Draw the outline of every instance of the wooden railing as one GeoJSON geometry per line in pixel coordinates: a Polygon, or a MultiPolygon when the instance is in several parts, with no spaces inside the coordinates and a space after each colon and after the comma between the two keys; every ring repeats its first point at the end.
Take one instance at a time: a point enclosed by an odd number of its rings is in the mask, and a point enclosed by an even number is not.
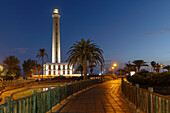
{"type": "Polygon", "coordinates": [[[20,80],[5,80],[1,82],[0,83],[0,87],[3,87],[12,85],[16,85],[26,83],[36,81],[34,80],[29,80],[21,79],[23,80],[18,79],[20,80]]]}
{"type": "Polygon", "coordinates": [[[91,80],[86,80],[78,81],[68,84],[66,82],[65,86],[62,86],[61,88],[60,83],[57,88],[51,89],[51,87],[48,87],[48,91],[43,92],[38,94],[36,90],[34,90],[34,95],[32,95],[28,97],[23,98],[13,101],[11,101],[11,97],[6,97],[6,103],[0,106],[0,113],[44,113],[48,111],[51,113],[51,111],[52,107],[59,103],[60,105],[60,102],[70,96],[74,93],[99,83],[99,79],[95,79],[91,80]]]}
{"type": "Polygon", "coordinates": [[[170,97],[166,96],[153,92],[153,88],[151,87],[148,88],[148,90],[140,88],[138,84],[135,85],[137,86],[133,86],[132,83],[127,83],[127,82],[122,80],[122,91],[124,96],[131,102],[135,105],[138,110],[140,110],[140,112],[149,113],[170,113],[170,97]]]}

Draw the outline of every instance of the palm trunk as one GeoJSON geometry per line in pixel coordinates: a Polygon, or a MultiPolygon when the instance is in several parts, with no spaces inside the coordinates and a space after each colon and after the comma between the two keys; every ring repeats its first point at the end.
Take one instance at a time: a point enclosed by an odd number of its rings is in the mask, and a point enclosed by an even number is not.
{"type": "Polygon", "coordinates": [[[43,56],[42,59],[42,81],[43,79],[43,65],[44,61],[43,60],[43,56]]]}
{"type": "Polygon", "coordinates": [[[84,79],[85,81],[87,78],[87,59],[85,58],[84,57],[83,66],[84,79]]]}
{"type": "Polygon", "coordinates": [[[138,73],[140,71],[140,67],[138,67],[138,73]]]}

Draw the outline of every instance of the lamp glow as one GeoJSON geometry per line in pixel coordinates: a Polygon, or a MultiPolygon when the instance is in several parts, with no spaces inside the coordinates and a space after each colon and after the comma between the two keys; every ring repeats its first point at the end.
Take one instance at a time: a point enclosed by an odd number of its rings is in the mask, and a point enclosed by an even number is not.
{"type": "Polygon", "coordinates": [[[117,63],[114,63],[113,66],[116,67],[117,65],[117,63]]]}
{"type": "Polygon", "coordinates": [[[59,13],[58,9],[54,9],[54,14],[58,14],[59,13]]]}

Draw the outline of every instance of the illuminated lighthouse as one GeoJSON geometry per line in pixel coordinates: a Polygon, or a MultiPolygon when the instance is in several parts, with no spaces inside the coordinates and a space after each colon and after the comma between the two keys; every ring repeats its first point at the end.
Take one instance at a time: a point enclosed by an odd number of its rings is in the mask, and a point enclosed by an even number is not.
{"type": "Polygon", "coordinates": [[[60,17],[58,9],[54,9],[54,12],[52,16],[53,18],[53,27],[52,42],[52,63],[60,63],[61,62],[60,49],[60,17]]]}
{"type": "Polygon", "coordinates": [[[61,75],[64,76],[74,76],[73,71],[73,66],[68,64],[67,62],[61,62],[60,47],[60,17],[58,9],[54,9],[53,16],[52,14],[53,19],[53,23],[52,40],[52,62],[46,62],[44,65],[44,72],[47,77],[53,77],[61,75]]]}

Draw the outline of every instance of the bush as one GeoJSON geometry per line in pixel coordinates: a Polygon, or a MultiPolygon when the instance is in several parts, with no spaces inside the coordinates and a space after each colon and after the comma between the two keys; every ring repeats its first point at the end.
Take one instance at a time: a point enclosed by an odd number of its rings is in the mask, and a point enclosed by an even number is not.
{"type": "Polygon", "coordinates": [[[13,80],[15,78],[12,76],[3,76],[3,78],[2,76],[3,80],[13,80]]]}
{"type": "Polygon", "coordinates": [[[170,73],[168,72],[158,73],[160,74],[156,73],[142,72],[139,72],[132,76],[127,76],[127,79],[128,81],[133,83],[134,84],[147,85],[148,87],[151,86],[155,86],[166,87],[170,86],[170,73]]]}

